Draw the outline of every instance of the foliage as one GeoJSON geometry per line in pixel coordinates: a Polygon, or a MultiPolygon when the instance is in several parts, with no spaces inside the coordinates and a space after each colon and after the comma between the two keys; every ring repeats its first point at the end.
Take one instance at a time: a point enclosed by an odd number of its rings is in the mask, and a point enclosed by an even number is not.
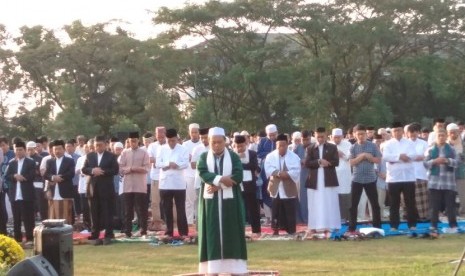
{"type": "Polygon", "coordinates": [[[5,266],[10,267],[19,262],[25,258],[25,253],[21,246],[13,239],[4,235],[0,235],[0,264],[5,266]]]}

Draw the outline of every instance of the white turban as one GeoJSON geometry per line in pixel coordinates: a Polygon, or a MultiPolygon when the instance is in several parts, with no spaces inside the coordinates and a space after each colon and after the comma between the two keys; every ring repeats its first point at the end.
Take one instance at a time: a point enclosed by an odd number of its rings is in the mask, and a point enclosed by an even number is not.
{"type": "Polygon", "coordinates": [[[265,128],[267,134],[274,133],[276,133],[278,131],[276,125],[274,124],[270,124],[266,126],[266,130],[265,128]]]}
{"type": "Polygon", "coordinates": [[[245,136],[250,136],[250,134],[245,130],[243,130],[240,134],[240,135],[245,136]]]}

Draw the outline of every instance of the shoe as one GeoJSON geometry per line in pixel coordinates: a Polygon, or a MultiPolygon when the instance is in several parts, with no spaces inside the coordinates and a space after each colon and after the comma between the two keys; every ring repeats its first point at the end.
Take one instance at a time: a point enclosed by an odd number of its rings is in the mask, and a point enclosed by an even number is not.
{"type": "Polygon", "coordinates": [[[97,246],[103,245],[103,241],[100,239],[95,239],[91,240],[88,240],[88,243],[92,245],[97,246]]]}
{"type": "Polygon", "coordinates": [[[33,242],[31,241],[27,241],[22,245],[23,249],[32,249],[33,247],[33,242]]]}
{"type": "Polygon", "coordinates": [[[132,237],[132,233],[131,232],[127,232],[125,233],[126,237],[127,238],[131,238],[132,237]]]}
{"type": "Polygon", "coordinates": [[[112,239],[108,237],[108,238],[103,239],[103,240],[102,244],[105,245],[110,245],[112,243],[112,239]]]}

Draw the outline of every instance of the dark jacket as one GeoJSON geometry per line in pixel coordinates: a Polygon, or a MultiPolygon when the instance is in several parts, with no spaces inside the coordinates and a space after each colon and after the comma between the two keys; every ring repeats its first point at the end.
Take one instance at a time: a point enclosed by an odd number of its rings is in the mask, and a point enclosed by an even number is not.
{"type": "Polygon", "coordinates": [[[101,198],[113,198],[115,193],[114,184],[114,176],[118,174],[119,170],[119,166],[115,155],[111,152],[105,151],[101,159],[100,164],[98,164],[98,156],[96,152],[92,152],[87,154],[86,158],[82,172],[85,174],[90,176],[89,182],[87,186],[87,196],[92,197],[97,196],[101,198]],[[92,169],[99,167],[104,171],[104,174],[100,176],[92,176],[92,169]]]}
{"type": "MultiPolygon", "coordinates": [[[[33,183],[35,175],[36,166],[35,161],[29,158],[25,158],[23,164],[20,174],[26,178],[26,181],[21,182],[20,186],[22,195],[24,201],[34,201],[35,197],[35,191],[33,183]]],[[[8,168],[5,175],[8,180],[10,184],[9,191],[9,196],[11,202],[15,200],[17,186],[16,182],[18,182],[14,179],[14,175],[18,173],[18,160],[12,160],[9,164],[8,168]]]]}
{"type": "Polygon", "coordinates": [[[319,159],[324,159],[331,163],[332,166],[324,167],[324,171],[325,187],[334,187],[339,186],[335,168],[339,165],[339,158],[337,146],[326,142],[323,146],[323,157],[320,157],[319,154],[318,144],[315,143],[307,148],[307,153],[305,162],[305,166],[310,169],[309,176],[306,182],[306,187],[312,189],[317,189],[318,170],[320,166],[319,163],[319,159]]]}
{"type": "MultiPolygon", "coordinates": [[[[59,189],[61,198],[74,198],[73,184],[72,180],[75,174],[75,164],[74,159],[64,156],[58,172],[56,166],[56,158],[48,159],[46,165],[46,170],[43,178],[51,182],[52,182],[52,176],[56,175],[60,175],[64,179],[63,182],[59,183],[59,189]]],[[[53,185],[51,189],[52,196],[54,196],[55,189],[53,185]]]]}
{"type": "Polygon", "coordinates": [[[260,173],[260,168],[258,162],[257,155],[256,151],[248,150],[249,156],[249,163],[245,164],[244,163],[242,164],[244,172],[246,170],[252,171],[251,172],[252,176],[252,180],[250,181],[243,181],[244,192],[251,193],[256,193],[256,182],[257,178],[256,173],[260,173]]]}
{"type": "Polygon", "coordinates": [[[37,154],[33,154],[35,155],[30,156],[31,159],[35,161],[36,169],[35,173],[34,182],[44,182],[40,172],[40,165],[43,157],[37,154]]]}

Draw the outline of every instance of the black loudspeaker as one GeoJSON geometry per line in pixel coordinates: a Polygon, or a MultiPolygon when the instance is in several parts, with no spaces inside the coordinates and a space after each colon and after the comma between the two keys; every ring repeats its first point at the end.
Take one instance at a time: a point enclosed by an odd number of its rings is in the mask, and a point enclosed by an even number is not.
{"type": "Polygon", "coordinates": [[[73,241],[72,237],[73,231],[72,226],[64,224],[64,220],[45,220],[42,225],[37,226],[34,230],[34,255],[41,255],[47,259],[60,276],[71,276],[74,274],[73,265],[73,241]]]}
{"type": "Polygon", "coordinates": [[[7,274],[7,276],[26,276],[24,275],[31,276],[58,276],[58,274],[52,265],[42,256],[38,255],[33,257],[26,259],[18,263],[11,268],[7,274]]]}

